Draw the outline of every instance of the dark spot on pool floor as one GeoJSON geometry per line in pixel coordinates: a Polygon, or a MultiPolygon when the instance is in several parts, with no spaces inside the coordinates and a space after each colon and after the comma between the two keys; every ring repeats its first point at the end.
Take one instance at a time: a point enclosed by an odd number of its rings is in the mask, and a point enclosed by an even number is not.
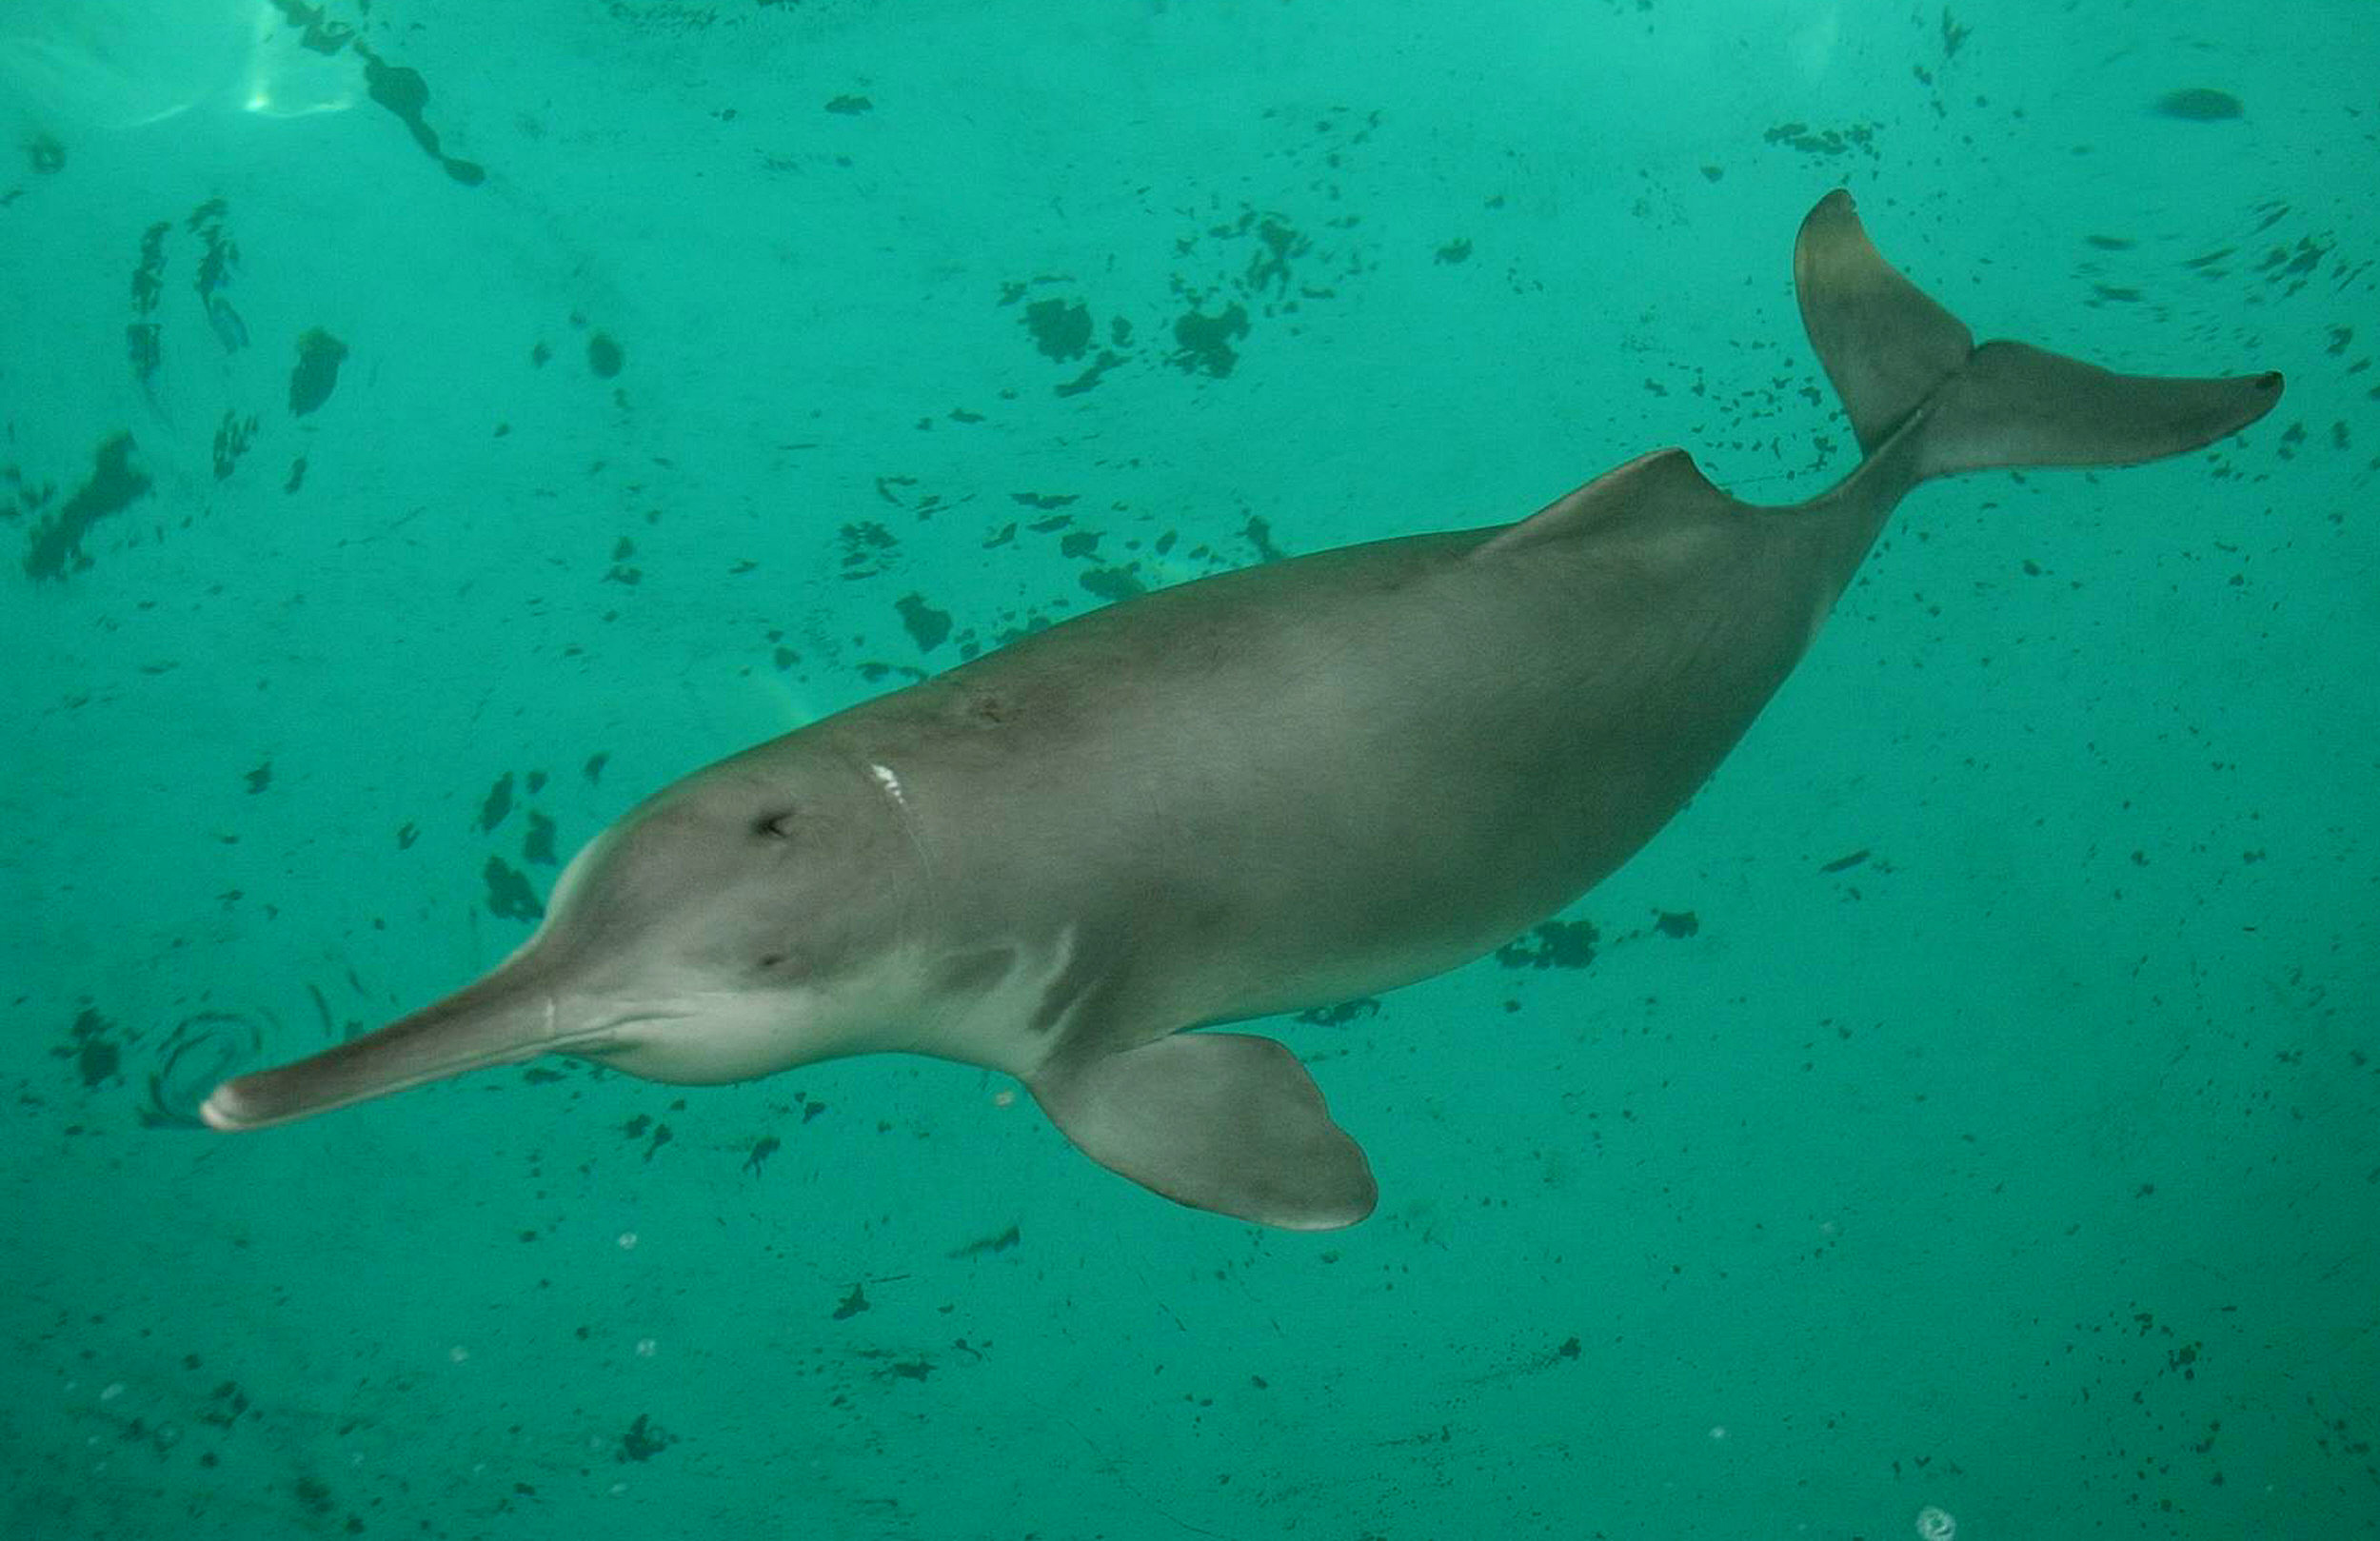
{"type": "Polygon", "coordinates": [[[23,570],[35,581],[65,578],[69,571],[83,571],[93,565],[83,546],[84,537],[99,520],[121,511],[150,491],[153,481],[131,463],[136,445],[130,433],[119,432],[103,442],[95,452],[92,475],[55,514],[40,522],[30,534],[23,570]]]}
{"type": "Polygon", "coordinates": [[[123,1051],[112,1036],[115,1024],[96,1011],[87,1007],[81,1010],[69,1030],[70,1044],[53,1053],[72,1060],[84,1088],[95,1089],[119,1075],[123,1051]]]}
{"type": "Polygon", "coordinates": [[[1235,303],[1216,316],[1207,316],[1195,307],[1176,320],[1173,327],[1177,347],[1169,359],[1185,373],[1203,373],[1213,378],[1228,378],[1239,360],[1232,343],[1246,336],[1250,328],[1246,307],[1235,303]]]}
{"type": "Polygon", "coordinates": [[[1327,1006],[1313,1008],[1296,1014],[1295,1019],[1305,1024],[1322,1026],[1339,1026],[1378,1016],[1381,1008],[1378,998],[1366,997],[1351,999],[1327,1006]]]}
{"type": "Polygon", "coordinates": [[[2186,121],[2209,122],[2237,119],[2244,116],[2244,108],[2239,99],[2224,91],[2208,88],[2191,88],[2169,92],[2157,100],[2152,109],[2155,113],[2186,121]]]}
{"type": "Polygon", "coordinates": [[[1088,307],[1083,303],[1051,299],[1037,301],[1028,306],[1022,319],[1039,350],[1047,357],[1061,362],[1082,357],[1088,349],[1094,329],[1088,307]]]}
{"type": "Polygon", "coordinates": [[[513,773],[506,771],[496,780],[484,799],[477,823],[478,828],[484,833],[492,831],[507,817],[512,807],[512,795],[515,779],[513,773]]]}
{"type": "Polygon", "coordinates": [[[927,603],[922,595],[912,593],[897,601],[896,607],[904,627],[922,652],[930,652],[947,639],[952,627],[952,616],[950,612],[935,608],[927,603]]]}
{"type": "Polygon", "coordinates": [[[1528,933],[1497,949],[1494,956],[1504,967],[1517,969],[1585,968],[1594,962],[1600,932],[1591,920],[1568,922],[1557,920],[1535,925],[1528,933]]]}
{"type": "Polygon", "coordinates": [[[483,873],[487,890],[487,905],[490,913],[502,918],[535,921],[542,919],[545,912],[532,888],[524,875],[498,857],[489,856],[483,873]]]}
{"type": "Polygon", "coordinates": [[[307,416],[325,405],[335,388],[340,366],[349,352],[346,344],[320,327],[307,330],[298,341],[298,361],[291,374],[288,404],[292,416],[307,416]]]}
{"type": "Polygon", "coordinates": [[[644,1462],[676,1443],[679,1437],[652,1422],[649,1414],[640,1413],[623,1436],[615,1458],[618,1463],[644,1462]]]}
{"type": "Polygon", "coordinates": [[[390,64],[358,39],[352,46],[364,63],[368,98],[399,118],[407,128],[417,144],[445,168],[451,178],[466,186],[477,186],[485,180],[486,170],[477,164],[448,156],[443,151],[439,135],[428,126],[424,111],[429,97],[429,89],[419,71],[390,64]]]}

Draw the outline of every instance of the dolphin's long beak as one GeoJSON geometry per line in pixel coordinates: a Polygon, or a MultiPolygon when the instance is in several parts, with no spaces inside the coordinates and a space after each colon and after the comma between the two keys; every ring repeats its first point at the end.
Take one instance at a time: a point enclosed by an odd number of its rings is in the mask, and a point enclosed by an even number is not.
{"type": "Polygon", "coordinates": [[[217,1085],[199,1111],[206,1123],[221,1131],[245,1131],[288,1122],[478,1069],[532,1058],[556,1047],[556,1002],[544,968],[522,967],[518,958],[468,987],[367,1036],[281,1068],[236,1077],[217,1085]]]}

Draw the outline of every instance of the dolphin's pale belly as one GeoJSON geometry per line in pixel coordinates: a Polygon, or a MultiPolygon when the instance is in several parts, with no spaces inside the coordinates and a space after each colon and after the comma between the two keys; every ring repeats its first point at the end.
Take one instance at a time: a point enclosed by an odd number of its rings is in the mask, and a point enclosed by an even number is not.
{"type": "Polygon", "coordinates": [[[838,720],[858,751],[897,765],[929,846],[950,854],[933,877],[966,925],[1045,941],[1059,925],[1077,929],[1076,985],[1088,1008],[1066,1025],[1105,1041],[1309,1006],[1407,983],[1479,956],[1566,903],[1626,859],[1684,803],[1791,667],[1806,637],[1803,603],[1745,604],[1739,583],[1792,583],[1756,514],[1648,539],[1623,530],[1520,552],[1480,552],[1487,531],[1379,543],[1249,571],[1089,617],[838,720]]]}

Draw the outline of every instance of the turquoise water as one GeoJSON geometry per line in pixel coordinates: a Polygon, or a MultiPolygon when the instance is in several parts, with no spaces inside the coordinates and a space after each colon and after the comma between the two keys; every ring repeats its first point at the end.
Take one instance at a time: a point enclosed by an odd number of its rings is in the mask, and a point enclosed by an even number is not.
{"type": "Polygon", "coordinates": [[[2380,1531],[2380,528],[2374,517],[2380,69],[2370,7],[1293,3],[379,5],[17,1],[0,19],[0,722],[7,1286],[0,1293],[0,1533],[10,1537],[555,1536],[1157,1538],[2341,1536],[2380,1531]],[[1495,959],[1279,1030],[1372,1156],[1381,1208],[1353,1231],[1289,1235],[1171,1206],[1081,1159],[1000,1076],[933,1060],[861,1057],[727,1088],[667,1088],[555,1059],[234,1138],[191,1126],[208,1084],[361,1033],[465,982],[523,940],[562,859],[645,793],[715,758],[1118,597],[1292,552],[1518,516],[1628,456],[1675,443],[1742,497],[1795,503],[1849,469],[1852,440],[1799,332],[1787,265],[1796,221],[1831,186],[1850,186],[1880,247],[1975,326],[2147,372],[2289,374],[2279,409],[2234,441],[2147,468],[1970,476],[1914,493],[1798,673],[1696,803],[1620,875],[1495,959]]]}

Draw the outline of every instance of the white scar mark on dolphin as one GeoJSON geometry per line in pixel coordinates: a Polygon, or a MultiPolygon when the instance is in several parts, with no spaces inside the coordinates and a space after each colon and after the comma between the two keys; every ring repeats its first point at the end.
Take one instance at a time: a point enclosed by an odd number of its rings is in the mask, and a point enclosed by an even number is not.
{"type": "Polygon", "coordinates": [[[939,912],[941,887],[934,862],[918,828],[914,813],[898,776],[890,766],[880,761],[872,761],[866,766],[870,776],[883,790],[896,810],[903,832],[916,854],[926,879],[928,899],[939,912]]]}

